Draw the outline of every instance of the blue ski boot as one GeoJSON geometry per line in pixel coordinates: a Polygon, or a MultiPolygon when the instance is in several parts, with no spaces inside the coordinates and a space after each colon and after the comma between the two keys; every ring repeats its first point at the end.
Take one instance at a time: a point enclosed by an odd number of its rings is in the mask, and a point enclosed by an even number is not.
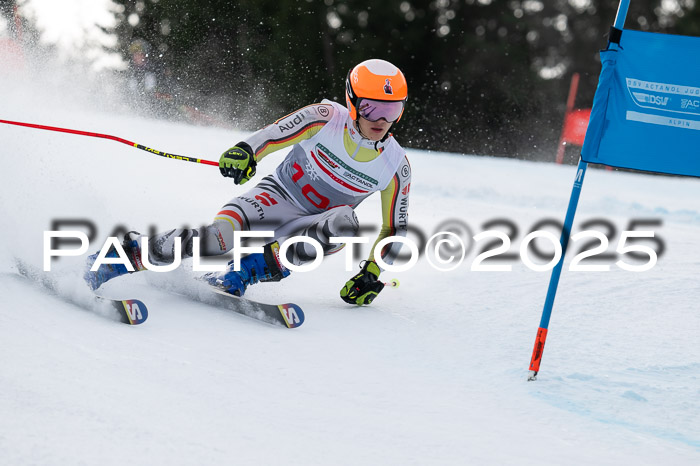
{"type": "MultiPolygon", "coordinates": [[[[84,275],[84,279],[91,289],[95,290],[108,281],[118,276],[130,273],[123,264],[101,264],[95,272],[90,270],[99,255],[99,252],[88,257],[86,268],[84,275]]],[[[132,231],[125,234],[122,246],[135,272],[145,270],[141,258],[141,249],[138,240],[141,235],[136,232],[132,231]]],[[[118,258],[116,250],[113,246],[105,256],[107,258],[118,258]]]]}
{"type": "Polygon", "coordinates": [[[208,273],[203,277],[209,284],[236,296],[243,296],[248,286],[261,282],[270,282],[279,281],[289,276],[291,272],[279,261],[279,244],[275,241],[264,246],[264,253],[259,253],[251,254],[241,259],[239,272],[234,270],[234,261],[230,261],[226,271],[222,273],[208,273]]]}

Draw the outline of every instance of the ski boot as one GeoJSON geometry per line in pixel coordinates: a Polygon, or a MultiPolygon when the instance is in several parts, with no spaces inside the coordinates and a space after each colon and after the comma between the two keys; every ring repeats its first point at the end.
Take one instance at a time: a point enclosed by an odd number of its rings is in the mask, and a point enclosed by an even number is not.
{"type": "Polygon", "coordinates": [[[279,261],[279,243],[275,241],[264,246],[264,253],[259,253],[251,254],[241,259],[239,272],[234,270],[234,262],[233,260],[228,263],[226,272],[220,273],[209,273],[203,276],[204,280],[211,285],[235,296],[242,297],[248,286],[261,282],[272,282],[279,281],[289,276],[291,272],[279,261]]]}
{"type": "MultiPolygon", "coordinates": [[[[99,252],[88,257],[84,279],[90,288],[94,291],[106,282],[118,276],[130,273],[123,264],[101,264],[95,272],[90,270],[99,255],[99,252]]],[[[141,249],[138,240],[141,235],[137,232],[132,231],[125,234],[122,246],[135,272],[145,270],[141,258],[141,249]]],[[[104,256],[107,258],[115,258],[119,257],[114,247],[104,256]]]]}

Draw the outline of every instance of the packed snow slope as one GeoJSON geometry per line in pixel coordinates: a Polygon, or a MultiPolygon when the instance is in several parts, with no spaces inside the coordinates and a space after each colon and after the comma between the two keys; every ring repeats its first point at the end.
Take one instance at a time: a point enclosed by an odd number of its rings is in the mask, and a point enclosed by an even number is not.
{"type": "MultiPolygon", "coordinates": [[[[650,220],[657,225],[633,227],[653,231],[665,247],[652,270],[636,273],[623,270],[611,258],[609,272],[568,271],[572,253],[567,256],[538,381],[525,381],[550,274],[531,270],[518,257],[487,263],[513,266],[510,272],[471,271],[471,265],[489,240],[471,244],[464,263],[449,273],[435,270],[423,256],[409,272],[384,272],[382,279],[399,278],[401,287],[383,291],[371,307],[355,308],[339,300],[339,290],[353,272],[346,271],[344,254],[329,257],[315,272],[297,273],[279,284],[259,284],[249,290],[249,298],[272,303],[292,301],[304,308],[307,321],[300,329],[282,329],[162,291],[163,282],[187,287],[191,273],[186,266],[172,274],[140,273],[109,282],[101,292],[108,297],[142,299],[151,311],[145,324],[131,328],[46,293],[16,272],[14,258],[42,267],[43,234],[55,221],[90,220],[98,230],[89,250],[94,253],[117,226],[147,232],[208,223],[228,200],[247,191],[221,176],[216,168],[163,158],[108,140],[0,125],[1,187],[0,296],[0,465],[141,464],[340,465],[559,464],[700,465],[700,297],[700,184],[697,180],[591,169],[587,175],[573,233],[589,222],[609,236],[611,253],[632,220],[650,220]]],[[[408,150],[413,172],[409,223],[427,237],[456,219],[469,227],[471,236],[493,228],[509,233],[516,257],[523,237],[542,219],[563,220],[576,170],[572,166],[408,150]],[[515,224],[517,232],[490,223],[495,218],[515,224]]],[[[116,135],[164,151],[213,160],[245,135],[236,131],[183,125],[101,111],[37,89],[3,87],[0,118],[116,135]]],[[[84,257],[55,259],[51,269],[65,293],[88,294],[77,273],[84,257]]],[[[375,227],[380,223],[379,198],[374,195],[357,209],[361,224],[375,227]]],[[[262,161],[257,179],[274,169],[285,153],[276,154],[262,161]]],[[[538,239],[539,249],[552,251],[552,245],[538,239]]],[[[659,250],[661,243],[639,242],[659,250]]]]}

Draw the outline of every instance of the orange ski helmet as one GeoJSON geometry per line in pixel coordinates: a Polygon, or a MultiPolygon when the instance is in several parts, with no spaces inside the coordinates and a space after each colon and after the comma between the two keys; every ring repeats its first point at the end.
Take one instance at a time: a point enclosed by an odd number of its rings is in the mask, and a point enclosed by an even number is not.
{"type": "MultiPolygon", "coordinates": [[[[403,73],[395,66],[387,61],[379,59],[371,59],[362,62],[349,71],[346,80],[346,103],[352,119],[356,120],[361,116],[373,122],[380,118],[384,118],[389,122],[398,122],[402,114],[407,96],[407,84],[403,73]],[[378,108],[370,107],[376,111],[363,114],[362,110],[358,116],[358,102],[363,99],[376,102],[396,102],[401,104],[380,105],[378,108]],[[373,116],[377,118],[372,120],[373,116]]],[[[366,107],[360,105],[361,109],[366,107]]]]}

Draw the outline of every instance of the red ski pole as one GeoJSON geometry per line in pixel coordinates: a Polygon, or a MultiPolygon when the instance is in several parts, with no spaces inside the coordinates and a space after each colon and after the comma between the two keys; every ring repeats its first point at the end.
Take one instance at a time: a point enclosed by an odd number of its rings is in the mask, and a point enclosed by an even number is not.
{"type": "Polygon", "coordinates": [[[172,154],[147,147],[137,143],[132,142],[122,138],[110,135],[56,127],[6,120],[0,120],[1,123],[26,127],[45,130],[61,132],[80,135],[107,139],[117,141],[162,157],[179,160],[203,164],[215,166],[219,166],[218,162],[185,156],[172,154]]]}

